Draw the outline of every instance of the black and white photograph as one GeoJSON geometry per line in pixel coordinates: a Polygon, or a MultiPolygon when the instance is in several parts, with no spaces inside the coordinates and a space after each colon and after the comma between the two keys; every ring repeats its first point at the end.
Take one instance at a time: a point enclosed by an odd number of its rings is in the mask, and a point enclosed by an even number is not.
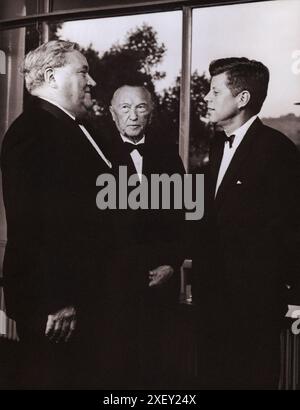
{"type": "Polygon", "coordinates": [[[200,404],[199,396],[184,393],[206,390],[300,390],[300,0],[26,0],[0,1],[0,390],[105,390],[104,405],[115,405],[174,404],[176,390],[181,404],[200,404]],[[138,391],[154,392],[154,396],[138,396],[138,391]],[[117,391],[129,392],[123,398],[117,391]]]}

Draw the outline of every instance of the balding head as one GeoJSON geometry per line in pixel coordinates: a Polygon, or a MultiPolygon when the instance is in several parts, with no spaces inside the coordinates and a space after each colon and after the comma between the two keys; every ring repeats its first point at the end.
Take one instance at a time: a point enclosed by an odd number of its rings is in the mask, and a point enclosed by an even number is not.
{"type": "Polygon", "coordinates": [[[136,86],[124,85],[116,90],[112,98],[110,110],[113,119],[121,135],[125,136],[134,141],[138,141],[143,137],[146,128],[150,121],[153,108],[153,103],[151,94],[144,86],[136,86]]]}

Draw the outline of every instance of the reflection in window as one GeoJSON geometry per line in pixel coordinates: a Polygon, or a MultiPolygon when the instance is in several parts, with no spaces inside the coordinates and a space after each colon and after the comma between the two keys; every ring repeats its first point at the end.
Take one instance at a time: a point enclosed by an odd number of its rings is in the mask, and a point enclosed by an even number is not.
{"type": "MultiPolygon", "coordinates": [[[[300,83],[300,70],[297,70],[297,55],[300,61],[300,41],[300,0],[276,0],[257,3],[195,9],[193,13],[193,70],[208,77],[208,66],[212,60],[224,57],[235,56],[239,57],[243,56],[261,61],[269,68],[271,77],[269,87],[269,92],[260,116],[266,124],[278,129],[291,138],[300,147],[300,107],[294,104],[300,101],[299,87],[300,83]]],[[[207,140],[207,133],[199,134],[196,141],[192,141],[191,153],[196,153],[195,157],[191,157],[191,162],[201,164],[205,150],[196,149],[207,140]],[[199,135],[203,136],[199,140],[199,135]]],[[[205,115],[205,105],[201,106],[203,94],[199,98],[200,112],[196,114],[200,117],[205,115]]],[[[204,77],[201,83],[205,84],[204,77]]]]}
{"type": "Polygon", "coordinates": [[[91,116],[97,126],[102,129],[110,123],[109,106],[113,92],[122,84],[137,80],[147,85],[155,93],[156,105],[156,115],[153,121],[153,126],[160,128],[160,136],[178,139],[179,107],[179,78],[181,63],[182,25],[182,12],[167,12],[129,16],[68,22],[57,24],[56,28],[51,25],[51,38],[58,38],[77,42],[81,46],[90,66],[90,73],[97,83],[94,92],[94,104],[91,116]],[[166,133],[161,130],[162,124],[168,132],[166,133]]]}

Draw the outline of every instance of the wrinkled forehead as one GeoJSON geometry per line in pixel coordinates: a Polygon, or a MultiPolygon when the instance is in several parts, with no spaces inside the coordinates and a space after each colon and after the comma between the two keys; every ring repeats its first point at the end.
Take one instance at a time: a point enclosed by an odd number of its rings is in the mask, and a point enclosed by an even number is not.
{"type": "Polygon", "coordinates": [[[151,100],[152,101],[150,93],[146,89],[142,87],[125,86],[120,88],[114,93],[114,95],[112,101],[112,105],[117,106],[124,104],[133,105],[145,104],[149,105],[150,108],[151,104],[151,100]]]}

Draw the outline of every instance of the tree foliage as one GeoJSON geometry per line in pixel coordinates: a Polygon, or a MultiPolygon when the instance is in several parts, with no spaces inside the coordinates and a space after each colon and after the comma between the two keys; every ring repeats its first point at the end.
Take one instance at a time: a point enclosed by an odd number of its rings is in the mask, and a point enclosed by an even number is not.
{"type": "Polygon", "coordinates": [[[95,80],[97,84],[94,91],[95,98],[100,108],[101,115],[108,116],[108,107],[113,93],[120,85],[137,81],[144,84],[154,93],[155,87],[155,81],[164,78],[165,73],[157,70],[157,66],[162,62],[166,51],[166,47],[163,43],[159,44],[156,31],[149,25],[143,24],[142,26],[128,32],[124,44],[115,44],[101,56],[93,48],[91,43],[87,49],[82,50],[89,62],[91,74],[95,80]]]}

